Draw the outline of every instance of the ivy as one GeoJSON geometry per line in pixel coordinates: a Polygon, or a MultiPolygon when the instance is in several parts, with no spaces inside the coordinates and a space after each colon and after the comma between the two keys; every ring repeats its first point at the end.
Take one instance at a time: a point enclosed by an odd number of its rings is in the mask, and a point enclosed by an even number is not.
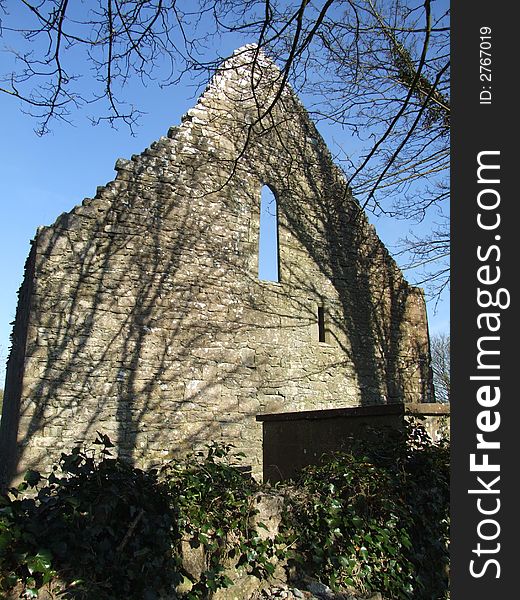
{"type": "Polygon", "coordinates": [[[161,476],[168,487],[171,500],[179,512],[179,523],[183,538],[194,548],[202,547],[206,567],[198,580],[193,574],[186,574],[193,585],[186,595],[186,600],[195,600],[206,597],[207,592],[230,586],[233,582],[225,573],[226,567],[234,566],[240,567],[262,579],[273,573],[274,569],[272,558],[275,554],[275,544],[269,539],[262,539],[256,528],[252,526],[252,520],[256,513],[255,500],[261,488],[251,477],[245,476],[238,466],[244,455],[233,451],[234,446],[213,443],[206,446],[206,451],[189,455],[184,460],[171,462],[162,469],[161,476]]]}
{"type": "Polygon", "coordinates": [[[303,572],[338,590],[351,586],[364,593],[379,591],[388,599],[439,600],[447,598],[449,470],[449,447],[445,440],[434,444],[416,422],[403,431],[351,442],[344,451],[324,457],[320,465],[305,469],[295,481],[282,484],[279,490],[286,498],[282,527],[275,541],[260,532],[264,526],[257,522],[257,499],[263,488],[238,467],[243,456],[230,445],[211,443],[202,451],[168,463],[156,470],[143,471],[112,455],[113,445],[108,437],[99,433],[92,449],[72,448],[46,478],[31,469],[20,485],[0,497],[0,595],[16,590],[20,598],[36,598],[43,587],[50,585],[66,600],[157,599],[162,595],[190,600],[208,599],[214,591],[234,584],[230,575],[237,567],[264,580],[273,574],[275,559],[289,559],[303,572]],[[186,544],[199,554],[198,568],[188,568],[185,558],[186,544]]]}
{"type": "Polygon", "coordinates": [[[24,598],[37,597],[38,590],[56,578],[61,584],[61,597],[80,600],[124,598],[154,600],[187,580],[191,583],[184,596],[188,600],[204,599],[210,593],[233,583],[225,571],[230,564],[240,566],[262,578],[273,572],[274,545],[270,539],[262,540],[250,522],[255,513],[254,497],[260,487],[233,465],[242,456],[232,453],[232,445],[209,444],[207,450],[167,464],[160,470],[143,471],[111,456],[113,445],[107,436],[99,434],[94,443],[98,451],[87,451],[79,447],[64,455],[47,479],[35,471],[28,471],[23,483],[0,499],[0,591],[8,591],[19,584],[24,598]],[[198,577],[187,572],[183,565],[182,540],[188,540],[193,547],[202,546],[206,567],[198,577]]]}
{"type": "Polygon", "coordinates": [[[95,442],[100,448],[97,452],[74,448],[70,454],[62,454],[60,461],[48,478],[43,478],[35,471],[28,472],[23,483],[1,499],[4,507],[0,522],[0,589],[9,589],[16,580],[22,585],[24,597],[35,597],[40,588],[59,575],[63,598],[85,599],[94,597],[104,600],[118,597],[141,598],[156,598],[159,590],[171,588],[179,579],[179,560],[170,550],[173,541],[179,538],[175,511],[170,505],[167,491],[158,481],[156,471],[144,472],[110,456],[111,441],[100,435],[95,442]]]}
{"type": "Polygon", "coordinates": [[[388,599],[438,600],[448,596],[449,476],[449,446],[445,440],[433,443],[420,423],[412,423],[402,432],[391,430],[385,435],[378,434],[351,441],[347,450],[324,457],[320,465],[306,468],[294,483],[299,493],[289,496],[290,510],[285,514],[284,533],[292,548],[292,558],[301,568],[336,589],[349,585],[366,593],[380,591],[388,599]]]}

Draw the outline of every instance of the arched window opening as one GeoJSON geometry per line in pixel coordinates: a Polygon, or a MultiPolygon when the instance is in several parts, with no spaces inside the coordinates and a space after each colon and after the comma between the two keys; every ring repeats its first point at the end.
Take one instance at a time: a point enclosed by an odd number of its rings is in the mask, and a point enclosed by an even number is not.
{"type": "Polygon", "coordinates": [[[278,282],[280,281],[279,258],[278,222],[278,214],[277,201],[275,196],[271,189],[267,186],[263,186],[261,191],[260,212],[259,250],[258,253],[258,276],[259,280],[278,282]]]}

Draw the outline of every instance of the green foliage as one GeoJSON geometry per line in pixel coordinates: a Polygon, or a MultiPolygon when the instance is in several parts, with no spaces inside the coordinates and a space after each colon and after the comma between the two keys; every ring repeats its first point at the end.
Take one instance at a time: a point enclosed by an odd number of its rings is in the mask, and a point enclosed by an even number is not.
{"type": "Polygon", "coordinates": [[[62,454],[59,465],[46,480],[37,471],[28,471],[22,484],[1,499],[0,518],[0,591],[7,591],[20,583],[26,598],[36,597],[40,588],[49,582],[60,579],[63,598],[105,600],[123,598],[152,600],[187,579],[192,583],[183,596],[188,600],[205,598],[213,591],[233,583],[225,573],[226,566],[237,564],[262,578],[272,572],[273,541],[261,539],[250,523],[255,512],[254,498],[259,486],[229,462],[240,457],[231,453],[231,446],[209,445],[206,452],[167,464],[159,474],[153,470],[147,473],[111,456],[110,450],[113,446],[107,436],[99,434],[95,443],[100,448],[96,454],[75,447],[70,454],[62,454]],[[187,572],[183,566],[182,540],[188,540],[193,547],[203,546],[206,566],[198,576],[187,572]]]}
{"type": "Polygon", "coordinates": [[[35,471],[28,471],[22,484],[4,497],[0,528],[0,567],[2,589],[8,589],[17,580],[23,584],[25,597],[34,597],[38,589],[58,574],[64,588],[63,598],[85,599],[94,597],[101,600],[125,597],[132,598],[156,598],[159,590],[166,589],[180,580],[178,561],[171,551],[172,542],[179,538],[175,511],[170,507],[168,492],[158,481],[155,472],[146,473],[112,457],[109,450],[112,445],[108,437],[99,435],[95,443],[101,448],[97,456],[75,447],[69,455],[62,454],[60,463],[46,480],[35,471]],[[25,493],[30,488],[35,489],[31,495],[25,493]]]}
{"type": "Polygon", "coordinates": [[[407,430],[352,443],[346,451],[328,456],[319,466],[306,468],[296,482],[289,483],[283,526],[276,542],[259,534],[256,503],[261,487],[235,465],[242,455],[233,453],[231,445],[210,444],[205,451],[168,463],[158,471],[145,472],[111,456],[112,442],[98,433],[96,452],[77,448],[64,455],[47,479],[35,471],[28,471],[22,484],[0,498],[0,594],[16,587],[22,598],[36,598],[41,587],[49,583],[61,587],[60,597],[77,600],[122,598],[152,600],[182,584],[181,598],[199,600],[210,597],[213,591],[232,585],[228,568],[241,567],[262,579],[273,573],[273,558],[291,557],[304,571],[334,588],[350,585],[364,592],[380,591],[388,599],[439,600],[446,598],[448,555],[449,448],[446,442],[432,443],[422,427],[413,424],[407,430]],[[186,563],[186,544],[198,550],[199,562],[190,569],[186,563]]]}
{"type": "Polygon", "coordinates": [[[320,465],[305,469],[296,483],[299,492],[291,497],[291,508],[285,519],[285,532],[293,548],[292,557],[305,570],[335,588],[350,585],[364,592],[381,591],[386,598],[425,600],[446,598],[448,586],[447,580],[449,519],[449,450],[446,442],[433,443],[421,425],[413,424],[403,432],[390,431],[384,436],[372,436],[369,440],[353,442],[346,451],[326,457],[320,465]]]}
{"type": "Polygon", "coordinates": [[[197,548],[202,546],[205,559],[205,568],[198,580],[191,574],[187,574],[193,586],[186,596],[188,600],[204,598],[208,592],[231,585],[232,581],[223,572],[228,565],[243,566],[250,573],[262,578],[272,573],[274,569],[271,559],[274,554],[274,544],[270,539],[261,539],[256,528],[252,526],[252,519],[257,512],[254,506],[256,495],[261,487],[251,478],[246,476],[234,465],[243,457],[243,453],[232,453],[233,445],[221,445],[213,443],[207,446],[207,453],[199,452],[181,461],[174,461],[165,466],[161,474],[169,488],[172,502],[179,512],[179,527],[185,540],[189,540],[191,546],[197,548]]]}

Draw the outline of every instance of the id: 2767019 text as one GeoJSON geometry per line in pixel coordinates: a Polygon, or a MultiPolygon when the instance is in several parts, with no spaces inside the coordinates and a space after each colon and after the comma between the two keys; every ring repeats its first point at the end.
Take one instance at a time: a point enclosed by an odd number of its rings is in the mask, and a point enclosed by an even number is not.
{"type": "Polygon", "coordinates": [[[480,30],[479,59],[479,76],[481,84],[480,88],[479,101],[480,105],[490,105],[492,102],[492,88],[491,84],[492,80],[492,28],[484,25],[480,30]]]}

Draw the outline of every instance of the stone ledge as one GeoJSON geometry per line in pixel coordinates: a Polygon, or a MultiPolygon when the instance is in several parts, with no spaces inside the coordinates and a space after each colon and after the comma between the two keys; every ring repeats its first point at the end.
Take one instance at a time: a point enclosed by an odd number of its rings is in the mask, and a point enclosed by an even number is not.
{"type": "Polygon", "coordinates": [[[262,422],[285,421],[328,419],[342,417],[365,417],[408,414],[418,416],[450,416],[450,405],[439,403],[412,403],[408,404],[400,403],[390,404],[365,406],[347,407],[331,409],[293,412],[260,414],[256,416],[256,421],[262,422]]]}

